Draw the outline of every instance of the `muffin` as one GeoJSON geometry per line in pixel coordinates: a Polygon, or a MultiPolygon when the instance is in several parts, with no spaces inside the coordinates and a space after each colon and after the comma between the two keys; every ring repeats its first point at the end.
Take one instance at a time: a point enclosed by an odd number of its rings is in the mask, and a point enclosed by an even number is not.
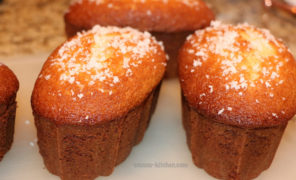
{"type": "Polygon", "coordinates": [[[3,160],[2,159],[5,154],[11,147],[13,141],[14,129],[15,120],[16,108],[16,95],[19,87],[19,83],[16,76],[15,75],[8,67],[1,63],[0,64],[0,160],[3,160]]]}
{"type": "Polygon", "coordinates": [[[31,101],[37,131],[39,148],[45,164],[49,171],[65,180],[82,179],[93,179],[98,176],[107,176],[111,174],[115,166],[125,160],[131,151],[132,147],[141,141],[146,130],[152,114],[155,108],[160,86],[165,72],[166,59],[162,44],[158,42],[147,32],[143,33],[131,28],[101,27],[96,25],[93,29],[75,36],[56,49],[49,57],[45,63],[35,84],[31,101]]]}
{"type": "Polygon", "coordinates": [[[188,38],[180,52],[179,59],[179,73],[182,90],[183,124],[186,130],[187,140],[195,165],[203,169],[216,178],[225,179],[248,180],[256,177],[270,166],[288,121],[296,114],[296,63],[288,49],[283,43],[272,36],[269,31],[257,28],[247,24],[233,25],[224,25],[218,22],[213,22],[211,27],[196,32],[188,38]]]}
{"type": "Polygon", "coordinates": [[[149,31],[155,36],[157,40],[162,41],[164,44],[166,52],[169,56],[170,60],[167,68],[166,77],[177,77],[177,57],[178,51],[184,42],[187,36],[196,30],[205,27],[209,25],[214,16],[212,12],[202,0],[159,0],[155,1],[141,0],[75,0],[70,6],[64,17],[67,35],[70,37],[79,31],[89,29],[95,25],[108,26],[107,25],[124,27],[129,26],[144,31],[149,31]]]}

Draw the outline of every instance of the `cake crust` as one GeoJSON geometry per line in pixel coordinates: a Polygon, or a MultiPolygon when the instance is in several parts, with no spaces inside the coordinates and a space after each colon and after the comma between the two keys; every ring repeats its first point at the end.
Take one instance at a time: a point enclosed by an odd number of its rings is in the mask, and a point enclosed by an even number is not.
{"type": "Polygon", "coordinates": [[[180,52],[179,61],[179,71],[182,90],[183,124],[186,131],[188,145],[191,151],[193,160],[196,166],[202,168],[211,175],[219,179],[225,179],[248,180],[256,177],[270,166],[288,122],[296,112],[296,75],[296,62],[286,46],[280,41],[273,37],[267,30],[256,28],[247,24],[233,25],[226,25],[219,22],[213,22],[211,27],[196,32],[188,38],[180,52]]]}
{"type": "Polygon", "coordinates": [[[212,12],[203,1],[199,0],[159,0],[155,1],[141,0],[78,0],[71,4],[69,10],[65,15],[66,29],[68,35],[73,35],[78,31],[88,29],[97,24],[104,26],[116,26],[125,27],[129,26],[143,31],[158,32],[168,32],[191,31],[210,25],[210,21],[214,19],[214,16],[212,12]]]}
{"type": "Polygon", "coordinates": [[[166,57],[161,43],[157,42],[150,34],[129,28],[107,27],[95,26],[93,29],[73,37],[55,50],[45,63],[37,80],[32,95],[32,105],[37,131],[39,148],[45,164],[50,172],[59,176],[64,180],[90,180],[100,176],[107,176],[111,174],[116,165],[125,160],[131,151],[132,147],[140,142],[143,137],[155,108],[158,95],[166,65],[166,57]]]}
{"type": "Polygon", "coordinates": [[[267,30],[259,29],[249,25],[243,24],[236,26],[219,24],[219,22],[214,22],[211,27],[197,31],[194,35],[190,36],[180,52],[179,59],[179,72],[182,89],[185,97],[193,108],[199,113],[206,117],[225,124],[251,128],[277,126],[285,123],[293,117],[296,112],[296,62],[288,49],[281,41],[274,38],[267,30]]]}
{"type": "Polygon", "coordinates": [[[161,84],[159,84],[140,105],[130,110],[126,115],[107,122],[100,122],[96,124],[88,125],[57,124],[55,120],[46,118],[35,113],[35,123],[38,130],[37,132],[39,149],[44,161],[45,165],[50,172],[61,177],[64,180],[70,180],[74,179],[81,180],[91,180],[99,176],[107,176],[111,174],[116,166],[125,160],[131,152],[133,146],[141,142],[155,108],[161,84]]]}
{"type": "Polygon", "coordinates": [[[19,83],[17,78],[13,72],[5,65],[0,63],[0,161],[6,153],[11,147],[13,141],[14,129],[15,120],[16,108],[16,100],[15,102],[17,92],[19,88],[19,83]]]}
{"type": "Polygon", "coordinates": [[[0,161],[1,161],[5,154],[8,152],[11,147],[13,141],[14,131],[15,120],[16,108],[16,103],[14,98],[10,105],[8,105],[6,110],[0,115],[0,161]]]}
{"type": "Polygon", "coordinates": [[[183,106],[183,124],[186,130],[187,136],[187,143],[192,154],[192,158],[194,163],[197,167],[202,168],[208,173],[214,177],[219,179],[228,180],[232,179],[239,180],[248,180],[256,178],[261,172],[269,168],[272,162],[287,124],[287,122],[278,126],[263,128],[242,128],[235,126],[227,125],[205,117],[197,112],[194,108],[190,107],[190,106],[183,96],[182,102],[183,106]]]}
{"type": "MultiPolygon", "coordinates": [[[[17,90],[18,92],[19,87],[19,83],[16,77],[12,71],[5,65],[1,63],[0,64],[0,104],[3,105],[7,105],[11,102],[11,98],[14,97],[15,97],[17,90]]],[[[2,110],[6,110],[6,108],[0,108],[0,114],[2,110]]]]}
{"type": "Polygon", "coordinates": [[[74,37],[55,50],[45,63],[37,80],[35,86],[32,96],[32,106],[35,113],[44,117],[55,120],[59,124],[67,123],[74,124],[94,124],[124,116],[132,108],[140,104],[159,83],[163,78],[166,66],[166,57],[162,45],[155,40],[149,33],[142,33],[136,30],[130,28],[102,27],[96,26],[92,30],[78,35],[74,37]]]}

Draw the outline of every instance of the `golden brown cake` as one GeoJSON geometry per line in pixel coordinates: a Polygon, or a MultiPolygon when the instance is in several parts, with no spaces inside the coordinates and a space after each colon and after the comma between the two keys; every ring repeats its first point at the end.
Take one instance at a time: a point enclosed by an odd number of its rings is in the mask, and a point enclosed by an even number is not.
{"type": "Polygon", "coordinates": [[[157,0],[153,1],[145,0],[77,0],[70,5],[68,12],[65,15],[66,30],[68,37],[70,37],[83,30],[89,29],[95,25],[108,26],[108,25],[124,27],[129,26],[144,31],[149,31],[159,40],[163,42],[170,59],[167,70],[166,77],[177,77],[177,54],[179,49],[185,41],[185,38],[196,30],[209,25],[214,16],[212,12],[202,0],[157,0]]]}
{"type": "Polygon", "coordinates": [[[46,61],[36,82],[32,96],[32,105],[38,136],[38,145],[45,164],[49,171],[65,180],[80,180],[93,179],[98,176],[107,176],[111,174],[115,166],[125,160],[131,151],[132,147],[141,141],[155,107],[160,85],[164,75],[166,63],[166,58],[162,45],[155,40],[149,33],[143,33],[131,28],[123,28],[95,26],[93,29],[73,37],[55,50],[46,61]]]}
{"type": "Polygon", "coordinates": [[[193,160],[196,166],[204,169],[211,175],[219,179],[225,179],[246,180],[254,178],[270,166],[288,121],[296,114],[296,63],[292,55],[282,42],[274,38],[269,31],[244,24],[235,26],[231,25],[224,25],[218,22],[213,22],[211,27],[198,31],[187,39],[179,55],[179,71],[183,100],[183,122],[187,136],[187,142],[192,153],[193,160]]]}
{"type": "Polygon", "coordinates": [[[2,159],[5,154],[10,148],[12,144],[13,140],[14,130],[15,119],[16,109],[16,95],[19,87],[19,83],[16,77],[12,71],[6,66],[5,65],[0,63],[0,160],[3,160],[2,159]]]}

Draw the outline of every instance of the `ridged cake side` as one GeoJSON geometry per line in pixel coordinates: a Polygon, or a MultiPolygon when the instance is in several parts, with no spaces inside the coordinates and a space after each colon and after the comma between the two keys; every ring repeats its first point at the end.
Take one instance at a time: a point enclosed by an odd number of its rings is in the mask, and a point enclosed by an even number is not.
{"type": "Polygon", "coordinates": [[[11,99],[13,100],[11,104],[8,105],[6,110],[0,116],[0,157],[0,162],[7,151],[10,149],[13,141],[14,129],[15,120],[16,108],[15,96],[11,99]]]}
{"type": "Polygon", "coordinates": [[[187,139],[187,143],[192,153],[192,157],[195,165],[203,169],[213,176],[219,179],[223,179],[227,180],[231,179],[240,180],[249,180],[255,178],[263,171],[269,168],[276,152],[287,123],[283,123],[282,125],[266,128],[257,128],[253,129],[245,128],[241,128],[217,122],[201,115],[190,106],[184,97],[182,98],[183,108],[183,124],[186,131],[187,139]]]}
{"type": "Polygon", "coordinates": [[[154,112],[160,87],[160,83],[156,89],[152,92],[142,104],[134,108],[126,115],[116,119],[98,124],[85,126],[81,125],[69,125],[65,124],[59,125],[53,120],[45,118],[35,113],[35,121],[38,131],[38,143],[41,155],[43,156],[44,162],[49,171],[54,174],[59,176],[64,180],[88,180],[96,178],[98,176],[107,176],[111,174],[115,166],[125,160],[131,151],[132,147],[141,141],[148,126],[152,113],[154,112]]]}
{"type": "Polygon", "coordinates": [[[5,65],[1,63],[0,64],[0,161],[1,161],[6,152],[10,149],[13,141],[14,129],[15,120],[16,108],[16,95],[19,88],[19,83],[17,78],[13,72],[5,65]]]}

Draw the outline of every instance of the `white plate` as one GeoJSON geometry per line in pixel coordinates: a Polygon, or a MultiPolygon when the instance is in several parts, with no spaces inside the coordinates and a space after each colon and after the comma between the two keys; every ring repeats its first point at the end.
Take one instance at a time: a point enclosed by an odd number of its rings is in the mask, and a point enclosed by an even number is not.
{"type": "MultiPolygon", "coordinates": [[[[191,160],[191,155],[186,144],[185,133],[182,126],[181,118],[180,90],[177,80],[164,81],[161,91],[156,112],[142,142],[133,148],[132,152],[127,159],[123,163],[116,167],[112,175],[108,177],[103,177],[97,178],[103,180],[153,180],[151,179],[161,180],[168,179],[173,180],[177,180],[181,179],[188,180],[194,179],[199,180],[215,180],[204,171],[196,167],[191,160]],[[184,166],[182,167],[170,167],[174,164],[184,166]]],[[[31,109],[30,100],[32,89],[39,72],[48,54],[21,57],[7,58],[0,58],[0,62],[2,62],[9,66],[16,74],[20,82],[20,88],[17,98],[18,105],[14,141],[11,150],[6,154],[0,165],[0,180],[58,180],[59,178],[49,173],[44,166],[36,142],[36,131],[31,109]]],[[[284,135],[271,167],[260,175],[257,180],[296,180],[296,120],[291,120],[284,135]]]]}

